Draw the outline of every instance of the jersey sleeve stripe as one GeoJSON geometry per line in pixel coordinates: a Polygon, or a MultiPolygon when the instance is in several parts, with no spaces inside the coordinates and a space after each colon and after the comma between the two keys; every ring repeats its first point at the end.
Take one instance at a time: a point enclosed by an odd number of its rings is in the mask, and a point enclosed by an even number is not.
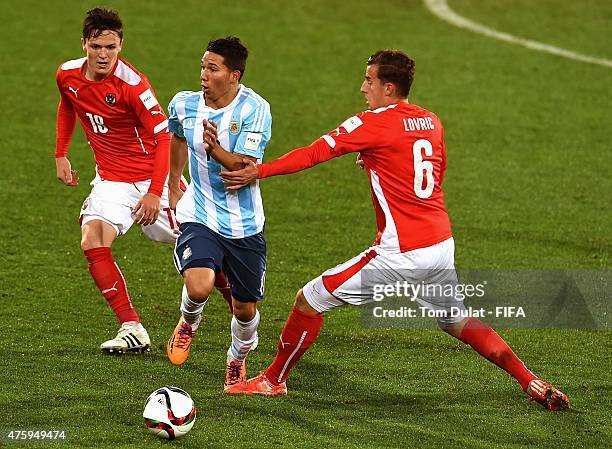
{"type": "Polygon", "coordinates": [[[259,130],[262,112],[262,101],[255,97],[252,97],[253,102],[255,103],[254,106],[255,110],[251,127],[250,131],[255,132],[259,132],[259,130]]]}
{"type": "Polygon", "coordinates": [[[164,121],[160,123],[154,127],[153,133],[156,134],[160,132],[168,127],[168,120],[164,120],[164,121]]]}
{"type": "Polygon", "coordinates": [[[257,129],[256,127],[257,132],[262,132],[263,130],[263,123],[265,119],[266,113],[266,107],[265,103],[261,100],[259,114],[257,125],[257,129]]]}
{"type": "Polygon", "coordinates": [[[260,133],[263,132],[263,125],[265,120],[266,114],[266,105],[265,101],[261,98],[255,95],[251,97],[254,103],[254,108],[256,109],[252,124],[251,131],[260,133]]]}
{"type": "Polygon", "coordinates": [[[331,148],[335,148],[336,144],[336,142],[331,136],[327,135],[323,135],[322,137],[331,148]]]}
{"type": "Polygon", "coordinates": [[[265,103],[263,105],[261,119],[258,128],[260,132],[264,132],[265,128],[265,124],[266,120],[269,115],[269,105],[265,103]]]}
{"type": "Polygon", "coordinates": [[[269,118],[271,115],[270,109],[270,105],[268,103],[264,103],[265,107],[264,108],[264,115],[262,120],[261,129],[262,127],[262,132],[265,132],[266,127],[266,123],[267,123],[269,118]]]}

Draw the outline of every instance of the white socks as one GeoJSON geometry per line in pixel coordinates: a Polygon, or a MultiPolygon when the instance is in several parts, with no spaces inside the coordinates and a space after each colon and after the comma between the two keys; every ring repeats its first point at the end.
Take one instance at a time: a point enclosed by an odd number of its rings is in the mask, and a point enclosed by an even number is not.
{"type": "Polygon", "coordinates": [[[207,300],[202,303],[196,302],[191,299],[188,295],[187,290],[185,285],[183,285],[181,307],[180,305],[180,310],[184,319],[187,324],[191,325],[193,331],[196,330],[201,320],[202,313],[207,302],[207,300]]]}
{"type": "Polygon", "coordinates": [[[240,321],[234,316],[232,317],[231,326],[232,343],[227,352],[227,359],[228,363],[232,360],[245,360],[254,343],[257,339],[257,330],[260,319],[259,311],[256,311],[256,315],[251,321],[245,322],[240,321]]]}
{"type": "MultiPolygon", "coordinates": [[[[232,316],[231,325],[231,332],[232,342],[227,352],[227,359],[228,363],[232,360],[244,360],[254,345],[258,338],[257,331],[260,319],[260,315],[257,309],[255,316],[251,321],[243,322],[232,316]]],[[[196,331],[200,323],[203,311],[208,300],[202,303],[194,301],[189,297],[185,285],[183,285],[182,298],[180,308],[183,318],[187,324],[191,325],[193,331],[196,331]]]]}

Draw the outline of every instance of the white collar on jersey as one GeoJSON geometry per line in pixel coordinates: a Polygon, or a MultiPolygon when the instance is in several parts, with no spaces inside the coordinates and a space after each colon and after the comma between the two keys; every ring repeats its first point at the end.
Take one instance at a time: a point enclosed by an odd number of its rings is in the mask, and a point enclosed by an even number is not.
{"type": "MultiPolygon", "coordinates": [[[[222,108],[216,109],[214,109],[208,106],[204,106],[207,108],[213,111],[216,113],[224,112],[233,108],[237,105],[242,95],[242,94],[246,88],[243,84],[239,84],[239,89],[236,96],[235,97],[229,104],[222,108]]],[[[201,91],[201,97],[204,101],[205,103],[205,98],[204,93],[205,92],[201,91]]]]}

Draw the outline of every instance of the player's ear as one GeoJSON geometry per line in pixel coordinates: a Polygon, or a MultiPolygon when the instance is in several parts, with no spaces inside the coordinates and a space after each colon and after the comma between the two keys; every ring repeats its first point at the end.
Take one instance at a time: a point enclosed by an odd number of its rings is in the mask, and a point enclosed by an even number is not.
{"type": "Polygon", "coordinates": [[[385,95],[388,96],[393,96],[395,92],[395,85],[392,83],[385,83],[385,95]]]}
{"type": "Polygon", "coordinates": [[[82,49],[85,51],[86,51],[86,40],[83,38],[81,38],[82,49]]]}
{"type": "Polygon", "coordinates": [[[235,70],[231,72],[232,81],[239,83],[240,79],[241,73],[239,70],[235,70]]]}

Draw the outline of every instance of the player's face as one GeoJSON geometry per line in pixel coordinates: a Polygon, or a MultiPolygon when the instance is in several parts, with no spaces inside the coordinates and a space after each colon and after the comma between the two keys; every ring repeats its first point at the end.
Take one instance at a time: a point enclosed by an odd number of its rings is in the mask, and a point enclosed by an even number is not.
{"type": "Polygon", "coordinates": [[[117,33],[109,30],[104,30],[98,37],[82,40],[82,46],[87,55],[87,60],[86,77],[96,81],[104,79],[110,73],[114,66],[121,48],[122,42],[117,33]]]}
{"type": "Polygon", "coordinates": [[[368,106],[370,110],[376,109],[380,107],[386,106],[389,104],[388,89],[388,83],[383,83],[378,77],[378,65],[368,65],[366,69],[365,78],[361,86],[361,91],[365,96],[368,106]]]}
{"type": "Polygon", "coordinates": [[[205,95],[207,104],[217,106],[230,96],[233,99],[232,95],[239,81],[240,71],[232,71],[225,63],[224,57],[218,54],[208,51],[204,53],[201,63],[201,72],[200,77],[202,90],[205,95]]]}

